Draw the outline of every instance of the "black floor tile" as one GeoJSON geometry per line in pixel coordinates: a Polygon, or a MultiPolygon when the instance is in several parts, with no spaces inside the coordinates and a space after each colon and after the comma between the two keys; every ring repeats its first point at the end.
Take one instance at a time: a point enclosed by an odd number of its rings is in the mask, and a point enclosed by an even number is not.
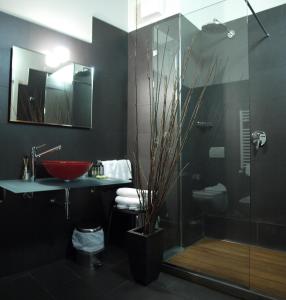
{"type": "Polygon", "coordinates": [[[101,259],[105,266],[114,266],[122,262],[127,261],[128,257],[127,256],[126,250],[115,246],[107,248],[104,252],[103,252],[99,258],[101,259]]]}
{"type": "Polygon", "coordinates": [[[36,281],[45,289],[50,291],[62,286],[63,285],[72,281],[79,280],[80,278],[73,270],[66,265],[66,261],[63,260],[46,266],[41,267],[32,271],[31,270],[31,274],[36,281]]]}
{"type": "Polygon", "coordinates": [[[165,273],[161,273],[159,279],[150,285],[151,288],[163,288],[172,293],[178,294],[183,297],[188,297],[188,299],[205,300],[209,299],[216,300],[237,300],[237,298],[224,294],[200,285],[195,284],[186,280],[181,279],[165,273]]]}
{"type": "Polygon", "coordinates": [[[0,277],[0,287],[4,284],[8,282],[10,282],[23,277],[30,276],[29,272],[21,272],[23,273],[18,273],[6,276],[0,277]]]}
{"type": "Polygon", "coordinates": [[[163,300],[161,299],[168,300],[183,300],[187,298],[184,298],[179,295],[169,291],[163,288],[147,286],[147,287],[139,285],[133,282],[129,281],[127,281],[121,285],[116,289],[109,293],[106,298],[109,300],[115,299],[120,300],[135,300],[133,299],[140,300],[163,300]]]}
{"type": "Polygon", "coordinates": [[[31,277],[31,276],[27,275],[13,280],[6,280],[0,283],[0,299],[7,300],[17,300],[21,299],[38,300],[55,300],[50,294],[40,287],[38,283],[31,277]]]}
{"type": "Polygon", "coordinates": [[[94,300],[92,299],[100,300],[104,300],[105,298],[100,288],[92,285],[87,284],[83,281],[75,280],[77,281],[70,282],[59,287],[52,291],[51,292],[51,293],[56,300],[94,300]]]}
{"type": "Polygon", "coordinates": [[[103,271],[103,270],[107,270],[111,268],[105,264],[102,266],[96,269],[86,267],[78,264],[72,260],[66,260],[65,262],[66,266],[74,272],[78,277],[83,278],[90,276],[95,276],[95,274],[97,274],[103,271]]]}
{"type": "Polygon", "coordinates": [[[127,257],[125,252],[119,249],[113,248],[106,252],[102,259],[104,266],[95,270],[83,267],[70,260],[65,260],[35,269],[27,273],[18,274],[0,279],[0,300],[17,300],[21,299],[38,300],[109,300],[113,299],[136,300],[206,300],[232,300],[237,299],[232,297],[167,274],[161,273],[159,279],[146,287],[135,283],[130,273],[127,257]]]}
{"type": "Polygon", "coordinates": [[[127,281],[107,295],[107,300],[115,299],[119,300],[122,299],[127,300],[131,299],[142,300],[146,299],[151,300],[162,300],[160,299],[169,300],[211,300],[236,300],[238,299],[209,289],[178,278],[172,276],[161,272],[159,279],[148,286],[144,287],[133,282],[127,281]]]}
{"type": "Polygon", "coordinates": [[[111,266],[106,266],[105,264],[101,267],[95,270],[80,266],[75,263],[71,261],[67,261],[67,266],[73,270],[81,278],[81,282],[87,286],[91,287],[95,293],[108,293],[116,288],[124,282],[131,279],[129,272],[129,267],[126,262],[122,262],[116,265],[115,264],[111,266]]]}
{"type": "Polygon", "coordinates": [[[116,269],[103,269],[93,273],[93,274],[89,273],[88,275],[82,277],[82,282],[96,290],[101,292],[102,293],[108,293],[115,289],[123,283],[129,280],[128,274],[124,272],[120,269],[114,268],[116,269]]]}
{"type": "Polygon", "coordinates": [[[119,275],[127,280],[131,280],[132,282],[132,276],[130,270],[129,263],[128,261],[124,261],[116,265],[111,268],[112,272],[113,272],[119,275]]]}

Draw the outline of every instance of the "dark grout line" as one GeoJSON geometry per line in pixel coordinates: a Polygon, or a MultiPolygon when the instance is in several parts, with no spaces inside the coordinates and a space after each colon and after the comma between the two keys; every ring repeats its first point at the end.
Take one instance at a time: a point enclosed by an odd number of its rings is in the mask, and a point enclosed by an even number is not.
{"type": "Polygon", "coordinates": [[[129,282],[130,281],[126,279],[126,280],[122,282],[117,286],[108,291],[102,294],[105,296],[111,295],[114,291],[115,293],[117,289],[118,290],[120,287],[129,282]]]}
{"type": "Polygon", "coordinates": [[[32,275],[33,274],[29,272],[28,275],[29,273],[29,277],[31,277],[31,278],[39,287],[41,289],[50,297],[54,300],[58,300],[54,297],[54,295],[49,291],[50,290],[40,284],[40,282],[32,275]]]}
{"type": "Polygon", "coordinates": [[[11,282],[20,278],[21,278],[25,277],[29,275],[29,271],[27,272],[28,271],[24,272],[23,272],[15,274],[4,276],[0,278],[0,283],[3,282],[11,282]]]}

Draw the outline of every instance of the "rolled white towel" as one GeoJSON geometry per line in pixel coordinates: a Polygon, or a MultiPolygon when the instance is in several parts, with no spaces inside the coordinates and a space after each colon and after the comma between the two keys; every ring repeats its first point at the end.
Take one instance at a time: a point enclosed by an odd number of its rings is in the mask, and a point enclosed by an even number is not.
{"type": "Polygon", "coordinates": [[[128,209],[131,210],[140,210],[140,206],[138,205],[131,205],[133,206],[128,206],[128,209]]]}
{"type": "Polygon", "coordinates": [[[118,204],[117,203],[117,208],[120,209],[128,209],[128,205],[118,204]]]}
{"type": "Polygon", "coordinates": [[[138,196],[137,198],[125,197],[118,196],[115,198],[115,202],[121,205],[126,205],[130,206],[135,205],[139,205],[140,203],[138,196]]]}
{"type": "MultiPolygon", "coordinates": [[[[137,194],[137,189],[133,188],[118,188],[116,192],[118,196],[127,197],[137,197],[138,199],[138,192],[140,197],[141,197],[141,189],[140,191],[139,189],[137,194]]],[[[146,193],[147,196],[148,192],[147,190],[146,190],[142,190],[142,192],[146,193]]]]}
{"type": "Polygon", "coordinates": [[[127,197],[138,197],[137,190],[134,188],[121,188],[117,189],[116,193],[118,196],[127,197]]]}

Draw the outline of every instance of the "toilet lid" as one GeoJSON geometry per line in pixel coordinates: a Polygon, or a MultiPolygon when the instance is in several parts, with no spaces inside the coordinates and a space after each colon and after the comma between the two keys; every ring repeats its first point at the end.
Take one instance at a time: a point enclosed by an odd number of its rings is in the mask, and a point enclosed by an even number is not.
{"type": "Polygon", "coordinates": [[[193,191],[193,196],[197,198],[213,198],[215,196],[221,195],[225,192],[211,191],[206,191],[202,190],[204,191],[193,191]]]}

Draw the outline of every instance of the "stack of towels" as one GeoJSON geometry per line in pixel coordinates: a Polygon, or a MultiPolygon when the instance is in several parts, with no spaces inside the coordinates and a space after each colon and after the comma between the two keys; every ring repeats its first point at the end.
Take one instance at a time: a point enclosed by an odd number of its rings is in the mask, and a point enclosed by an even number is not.
{"type": "MultiPolygon", "coordinates": [[[[140,197],[139,199],[139,197],[136,189],[134,188],[120,188],[116,190],[117,195],[115,199],[115,201],[118,209],[138,210],[139,210],[143,207],[140,207],[140,202],[141,200],[141,204],[143,200],[141,196],[141,192],[142,191],[138,190],[140,197]]],[[[143,191],[147,196],[147,191],[143,189],[143,191]]]]}

